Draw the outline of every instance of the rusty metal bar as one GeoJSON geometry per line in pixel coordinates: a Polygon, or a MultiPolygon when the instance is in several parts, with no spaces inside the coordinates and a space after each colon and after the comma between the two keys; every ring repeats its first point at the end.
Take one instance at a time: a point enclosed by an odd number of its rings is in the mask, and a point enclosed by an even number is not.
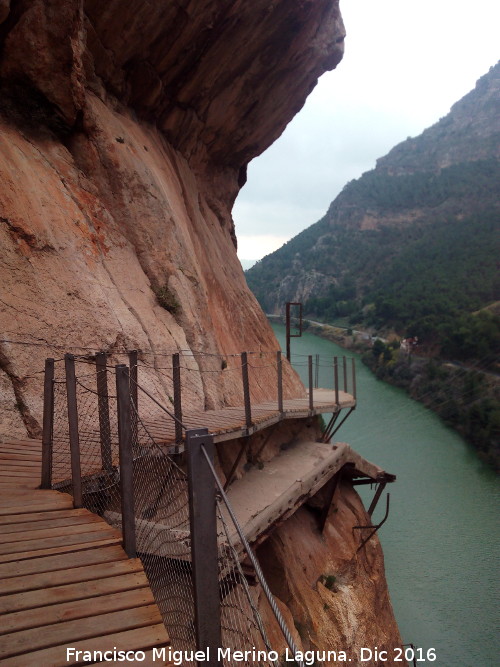
{"type": "Polygon", "coordinates": [[[134,507],[133,470],[131,407],[132,401],[130,390],[130,383],[129,370],[125,364],[120,364],[115,367],[116,371],[116,378],[118,425],[119,456],[120,464],[120,491],[122,522],[123,546],[128,558],[136,558],[135,512],[134,507]]]}
{"type": "Polygon", "coordinates": [[[277,351],[277,379],[278,401],[278,410],[282,415],[283,413],[283,374],[282,359],[282,355],[281,351],[277,351]]]}
{"type": "Polygon", "coordinates": [[[178,447],[182,442],[183,435],[182,420],[181,384],[180,356],[178,352],[172,355],[173,373],[173,392],[175,423],[175,431],[176,453],[178,453],[178,447]]]}
{"type": "Polygon", "coordinates": [[[382,482],[380,483],[379,483],[375,494],[370,505],[367,513],[371,517],[378,503],[380,497],[382,493],[386,486],[387,482],[382,482]]]}
{"type": "Polygon", "coordinates": [[[242,352],[241,355],[242,375],[243,387],[244,403],[245,415],[246,427],[249,428],[252,426],[251,409],[251,404],[249,382],[248,367],[248,363],[247,352],[242,352]]]}
{"type": "Polygon", "coordinates": [[[244,452],[246,450],[248,443],[248,439],[243,439],[240,449],[236,458],[233,464],[230,472],[226,479],[223,489],[226,491],[233,479],[234,474],[240,462],[244,452]]]}
{"type": "Polygon", "coordinates": [[[40,489],[50,489],[52,485],[52,461],[53,439],[54,405],[54,377],[55,363],[53,358],[47,358],[45,361],[44,384],[43,419],[42,446],[42,461],[41,480],[40,489]]]}
{"type": "Polygon", "coordinates": [[[353,356],[352,361],[352,394],[354,399],[356,400],[356,381],[355,364],[355,360],[353,356]]]}
{"type": "Polygon", "coordinates": [[[217,657],[218,648],[222,646],[221,633],[221,616],[219,586],[215,481],[207,460],[213,462],[215,451],[213,436],[208,434],[208,429],[190,429],[186,431],[186,446],[188,469],[189,515],[190,519],[191,553],[195,610],[196,648],[212,656],[208,662],[209,666],[221,664],[217,657]]]}
{"type": "Polygon", "coordinates": [[[338,407],[339,404],[339,387],[338,366],[338,357],[334,356],[334,378],[335,398],[335,402],[338,407]]]}
{"type": "Polygon", "coordinates": [[[109,410],[109,397],[107,377],[107,354],[104,352],[100,352],[95,355],[96,369],[96,376],[98,399],[98,411],[101,451],[102,469],[108,471],[112,471],[112,457],[111,432],[109,410]]]}
{"type": "Polygon", "coordinates": [[[333,413],[327,425],[322,434],[321,441],[326,443],[330,440],[331,436],[331,431],[333,431],[334,426],[340,414],[340,411],[336,411],[338,412],[333,413]]]}
{"type": "MultiPolygon", "coordinates": [[[[411,648],[413,652],[413,656],[412,661],[413,667],[417,667],[416,646],[412,643],[408,643],[410,644],[404,644],[403,643],[402,648],[407,648],[411,647],[411,648]]],[[[407,660],[406,655],[406,650],[405,653],[405,660],[407,660]]]]}
{"type": "Polygon", "coordinates": [[[314,395],[313,378],[313,359],[312,355],[308,355],[308,369],[309,391],[309,410],[312,412],[314,408],[314,398],[313,393],[314,395]]]}
{"type": "Polygon", "coordinates": [[[347,370],[347,360],[345,356],[343,358],[343,372],[344,392],[347,393],[348,391],[347,370]]]}
{"type": "Polygon", "coordinates": [[[358,553],[373,536],[386,521],[388,517],[389,513],[390,493],[388,493],[386,499],[386,510],[385,515],[381,522],[373,527],[373,525],[369,526],[353,526],[353,529],[372,529],[372,531],[361,543],[357,550],[358,553]]]}
{"type": "MultiPolygon", "coordinates": [[[[328,427],[328,431],[325,431],[323,437],[325,443],[331,440],[331,439],[341,427],[353,411],[354,409],[352,406],[350,409],[336,428],[334,428],[336,420],[332,423],[330,422],[328,427]]],[[[337,418],[341,413],[341,411],[336,412],[337,418]]]]}
{"type": "Polygon", "coordinates": [[[73,504],[75,508],[81,508],[83,505],[81,471],[80,452],[76,385],[75,357],[70,354],[65,354],[66,387],[69,434],[73,492],[73,504]]]}

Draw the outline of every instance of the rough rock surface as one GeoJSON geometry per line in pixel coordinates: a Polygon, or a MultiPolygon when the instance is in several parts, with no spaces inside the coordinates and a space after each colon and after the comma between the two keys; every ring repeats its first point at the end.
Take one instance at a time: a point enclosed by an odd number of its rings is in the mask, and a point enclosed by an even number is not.
{"type": "MultiPolygon", "coordinates": [[[[230,209],[245,175],[246,163],[275,139],[302,104],[323,70],[334,67],[342,57],[343,27],[336,2],[303,0],[294,2],[158,2],[20,0],[11,7],[4,1],[0,6],[0,93],[0,150],[1,322],[2,340],[38,343],[36,348],[0,342],[10,380],[16,384],[16,405],[21,408],[16,427],[37,434],[40,422],[40,376],[30,377],[43,368],[43,359],[66,351],[82,352],[103,349],[117,352],[136,347],[146,351],[153,365],[160,366],[160,354],[183,350],[227,355],[245,350],[269,353],[277,349],[275,339],[246,284],[235,251],[235,235],[230,209]],[[172,313],[159,306],[153,291],[165,287],[178,308],[172,313]]],[[[194,376],[184,400],[203,407],[241,403],[240,379],[228,372],[224,377],[194,376]]],[[[268,397],[274,389],[265,369],[254,386],[255,399],[268,397]]],[[[303,391],[296,377],[287,369],[284,386],[289,395],[303,391]]],[[[1,394],[14,419],[9,386],[1,394]]],[[[11,418],[1,432],[12,432],[11,418]]]]}
{"type": "MultiPolygon", "coordinates": [[[[322,535],[318,529],[316,516],[311,509],[304,507],[282,525],[260,549],[258,553],[267,580],[273,593],[290,611],[301,640],[302,650],[346,651],[352,665],[360,665],[361,647],[376,647],[387,651],[390,658],[387,662],[369,661],[370,666],[393,664],[394,647],[400,645],[399,632],[394,619],[385,579],[383,555],[376,535],[357,553],[361,540],[360,531],[353,530],[353,525],[369,525],[369,519],[358,496],[351,485],[342,483],[334,496],[332,510],[322,535]]],[[[338,661],[324,661],[325,667],[336,665],[338,661]]]]}

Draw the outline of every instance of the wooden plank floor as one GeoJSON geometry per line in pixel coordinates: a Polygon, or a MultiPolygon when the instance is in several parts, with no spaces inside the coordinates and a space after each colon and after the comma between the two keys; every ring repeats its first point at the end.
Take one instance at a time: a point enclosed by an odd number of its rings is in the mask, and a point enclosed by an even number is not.
{"type": "MultiPolygon", "coordinates": [[[[229,407],[215,410],[201,411],[184,411],[182,420],[187,429],[208,428],[216,443],[236,439],[257,432],[285,419],[305,418],[319,414],[339,412],[356,406],[356,399],[351,395],[342,391],[338,391],[338,402],[334,389],[313,389],[313,410],[310,409],[308,397],[290,399],[284,400],[282,414],[278,409],[277,401],[271,401],[251,406],[252,425],[247,429],[244,407],[229,407]]],[[[155,417],[143,415],[148,409],[138,410],[141,421],[139,432],[144,445],[155,441],[167,453],[172,453],[175,446],[175,424],[172,418],[155,406],[155,417]]],[[[81,424],[79,432],[81,447],[81,464],[82,474],[88,476],[99,472],[102,466],[98,425],[81,424]]],[[[71,467],[68,435],[55,432],[54,442],[53,479],[55,484],[69,480],[71,476],[71,467]]],[[[118,465],[117,425],[113,422],[111,430],[111,447],[113,464],[118,465]]],[[[146,407],[148,398],[144,398],[146,407]]],[[[180,452],[184,448],[181,443],[180,452]]]]}
{"type": "Polygon", "coordinates": [[[71,647],[81,651],[107,650],[144,651],[148,656],[142,665],[161,664],[158,660],[152,662],[151,649],[169,645],[169,640],[139,559],[128,559],[121,546],[121,534],[98,517],[84,509],[73,509],[71,496],[53,491],[36,489],[40,481],[41,443],[35,440],[0,442],[0,663],[10,667],[29,666],[55,667],[59,665],[84,664],[84,660],[67,659],[66,648],[71,647]]]}

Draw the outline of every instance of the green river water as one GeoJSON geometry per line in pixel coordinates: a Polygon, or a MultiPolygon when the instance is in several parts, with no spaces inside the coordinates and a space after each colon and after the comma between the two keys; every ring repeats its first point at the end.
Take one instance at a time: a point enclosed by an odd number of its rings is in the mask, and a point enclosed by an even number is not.
{"type": "MultiPolygon", "coordinates": [[[[435,648],[437,660],[417,663],[447,667],[493,667],[500,664],[500,620],[498,611],[500,526],[498,512],[500,485],[497,476],[475,454],[459,435],[447,427],[430,411],[407,396],[405,392],[380,381],[363,365],[358,357],[356,361],[358,406],[333,439],[347,442],[366,458],[397,476],[397,481],[385,488],[391,493],[389,518],[378,532],[384,551],[386,573],[394,610],[404,642],[410,642],[424,649],[435,648]]],[[[331,342],[306,333],[302,337],[291,339],[292,361],[306,383],[307,377],[306,354],[321,355],[319,387],[333,387],[333,374],[327,363],[335,356],[355,356],[331,342]]],[[[285,330],[282,325],[272,324],[280,344],[285,350],[285,330]]],[[[375,523],[385,513],[385,500],[383,496],[373,517],[375,523]]],[[[366,504],[374,494],[369,488],[359,487],[366,504]]]]}

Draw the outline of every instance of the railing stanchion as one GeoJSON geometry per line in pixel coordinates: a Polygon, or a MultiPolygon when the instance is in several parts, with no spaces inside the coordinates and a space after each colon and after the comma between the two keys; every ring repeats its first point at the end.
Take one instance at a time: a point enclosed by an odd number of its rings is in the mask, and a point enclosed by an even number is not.
{"type": "Polygon", "coordinates": [[[83,505],[80,454],[77,401],[76,390],[76,383],[75,360],[73,355],[69,354],[65,354],[66,387],[70,448],[73,495],[73,504],[75,508],[81,508],[83,505]]]}
{"type": "Polygon", "coordinates": [[[320,359],[320,355],[316,353],[316,357],[315,376],[315,388],[319,388],[319,373],[320,359]]]}
{"type": "Polygon", "coordinates": [[[181,380],[180,357],[179,352],[172,355],[173,371],[173,394],[175,423],[175,433],[176,453],[178,453],[178,448],[182,441],[183,434],[182,431],[182,413],[181,390],[181,380]]]}
{"type": "Polygon", "coordinates": [[[355,361],[354,357],[352,357],[352,392],[354,400],[356,400],[356,394],[357,390],[356,385],[355,361]]]}
{"type": "Polygon", "coordinates": [[[129,558],[136,558],[136,546],[134,500],[133,475],[132,436],[131,411],[132,400],[130,390],[130,381],[128,367],[122,363],[115,367],[116,371],[117,404],[118,416],[118,431],[120,466],[120,488],[122,521],[123,547],[129,558]]]}
{"type": "Polygon", "coordinates": [[[43,419],[42,448],[42,460],[41,483],[40,488],[45,489],[50,489],[52,485],[52,462],[53,440],[54,404],[54,358],[46,358],[45,363],[44,386],[43,419]]]}
{"type": "Polygon", "coordinates": [[[249,383],[248,366],[248,361],[247,352],[242,352],[241,355],[242,377],[245,415],[246,426],[248,430],[252,426],[251,409],[251,404],[249,383]]]}
{"type": "Polygon", "coordinates": [[[108,472],[112,470],[111,428],[110,427],[109,404],[109,397],[107,377],[107,354],[104,352],[100,352],[95,355],[96,369],[96,378],[98,398],[98,412],[100,435],[102,469],[108,472]]]}
{"type": "Polygon", "coordinates": [[[338,407],[339,404],[339,387],[338,366],[338,357],[334,356],[334,378],[335,398],[335,402],[338,407]]]}
{"type": "Polygon", "coordinates": [[[308,355],[308,369],[309,391],[309,410],[312,412],[314,408],[313,385],[313,359],[312,355],[308,355]]]}
{"type": "Polygon", "coordinates": [[[343,358],[343,372],[344,392],[347,393],[348,391],[347,368],[347,360],[345,356],[343,358]]]}
{"type": "Polygon", "coordinates": [[[281,351],[277,351],[277,379],[278,401],[278,410],[281,416],[284,412],[283,407],[283,374],[282,359],[282,355],[281,351]]]}
{"type": "Polygon", "coordinates": [[[217,655],[218,648],[222,647],[220,598],[218,576],[218,556],[215,483],[203,450],[213,462],[215,450],[212,437],[206,429],[191,429],[186,431],[186,447],[188,467],[189,510],[190,520],[191,550],[195,609],[195,622],[197,649],[205,652],[209,651],[210,659],[208,663],[211,666],[220,665],[217,655]]]}

